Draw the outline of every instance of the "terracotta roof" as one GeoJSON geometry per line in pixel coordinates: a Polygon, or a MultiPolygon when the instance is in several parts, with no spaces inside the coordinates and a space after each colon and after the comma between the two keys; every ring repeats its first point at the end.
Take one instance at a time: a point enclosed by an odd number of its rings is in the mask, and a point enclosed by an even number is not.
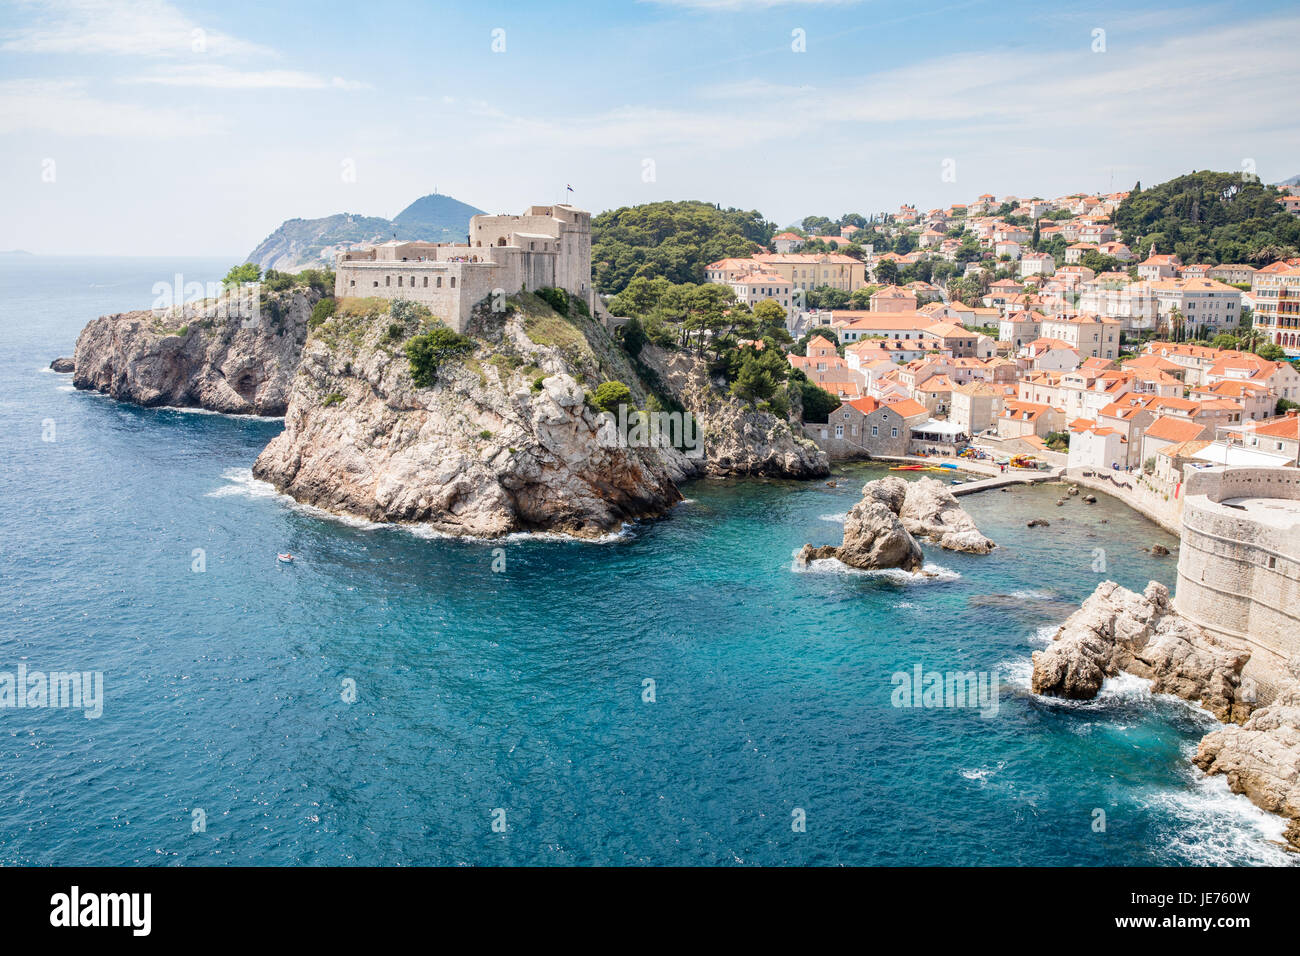
{"type": "Polygon", "coordinates": [[[1145,435],[1158,439],[1173,442],[1184,442],[1198,439],[1206,430],[1205,426],[1189,420],[1167,416],[1159,416],[1146,430],[1145,435]]]}

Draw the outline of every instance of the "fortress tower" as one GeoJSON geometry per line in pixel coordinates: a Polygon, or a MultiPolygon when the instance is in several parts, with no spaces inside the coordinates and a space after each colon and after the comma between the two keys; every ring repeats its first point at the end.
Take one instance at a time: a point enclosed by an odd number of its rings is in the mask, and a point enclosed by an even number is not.
{"type": "Polygon", "coordinates": [[[477,215],[471,218],[466,244],[390,241],[371,248],[345,252],[336,260],[336,297],[374,297],[415,301],[424,305],[456,331],[463,331],[473,308],[496,293],[510,294],[550,287],[562,288],[595,311],[597,304],[591,283],[591,213],[563,204],[530,207],[523,215],[477,215]]]}

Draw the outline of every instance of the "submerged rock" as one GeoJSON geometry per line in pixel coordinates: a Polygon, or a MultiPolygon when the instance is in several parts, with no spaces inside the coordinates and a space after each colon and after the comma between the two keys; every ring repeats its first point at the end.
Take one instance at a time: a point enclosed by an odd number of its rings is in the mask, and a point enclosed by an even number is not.
{"type": "Polygon", "coordinates": [[[1272,703],[1253,712],[1241,726],[1228,725],[1207,735],[1199,744],[1194,763],[1207,774],[1223,774],[1233,792],[1244,795],[1264,810],[1290,818],[1284,835],[1292,847],[1300,851],[1300,658],[1293,658],[1288,665],[1291,680],[1279,689],[1272,703]]]}
{"type": "Polygon", "coordinates": [[[1033,652],[1032,690],[1038,694],[1083,700],[1095,698],[1104,679],[1124,671],[1151,680],[1152,692],[1169,693],[1200,704],[1221,720],[1245,720],[1253,705],[1241,695],[1241,671],[1250,653],[1230,647],[1173,611],[1167,587],[1152,581],[1141,595],[1106,580],[1058,630],[1047,650],[1033,652]]]}
{"type": "Polygon", "coordinates": [[[946,550],[983,554],[989,553],[996,545],[979,531],[970,515],[964,510],[949,488],[936,479],[926,477],[906,483],[905,497],[899,516],[904,526],[912,535],[932,541],[946,550]]]}
{"type": "Polygon", "coordinates": [[[1026,526],[1030,528],[1039,527],[1046,527],[1051,525],[1046,519],[1036,518],[1028,521],[1026,526]]]}

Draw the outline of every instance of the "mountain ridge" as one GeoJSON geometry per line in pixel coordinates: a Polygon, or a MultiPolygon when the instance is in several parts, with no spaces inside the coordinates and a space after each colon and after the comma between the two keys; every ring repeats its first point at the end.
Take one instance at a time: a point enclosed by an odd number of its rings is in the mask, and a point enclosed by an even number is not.
{"type": "Polygon", "coordinates": [[[392,238],[441,242],[465,240],[469,218],[484,211],[447,195],[433,193],[418,198],[391,219],[345,212],[312,219],[298,217],[286,220],[251,251],[245,261],[256,264],[263,269],[294,272],[307,268],[332,267],[336,253],[359,242],[381,242],[392,238]]]}

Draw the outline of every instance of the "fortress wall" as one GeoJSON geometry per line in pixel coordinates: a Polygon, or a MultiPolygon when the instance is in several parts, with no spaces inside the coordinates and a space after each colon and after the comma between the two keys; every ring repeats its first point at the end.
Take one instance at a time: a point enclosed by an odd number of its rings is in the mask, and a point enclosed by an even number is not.
{"type": "Polygon", "coordinates": [[[1289,658],[1300,653],[1300,538],[1294,528],[1276,524],[1258,514],[1221,505],[1222,501],[1238,498],[1300,499],[1300,470],[1280,469],[1218,468],[1189,473],[1183,515],[1183,526],[1174,606],[1179,613],[1234,645],[1250,650],[1253,655],[1244,673],[1259,684],[1261,701],[1271,700],[1289,658]]]}
{"type": "Polygon", "coordinates": [[[410,262],[361,261],[339,262],[336,273],[336,297],[375,297],[389,300],[403,299],[426,305],[433,314],[457,331],[463,331],[473,305],[506,282],[502,267],[494,263],[410,262]],[[437,278],[442,278],[442,286],[437,285],[437,278]]]}

